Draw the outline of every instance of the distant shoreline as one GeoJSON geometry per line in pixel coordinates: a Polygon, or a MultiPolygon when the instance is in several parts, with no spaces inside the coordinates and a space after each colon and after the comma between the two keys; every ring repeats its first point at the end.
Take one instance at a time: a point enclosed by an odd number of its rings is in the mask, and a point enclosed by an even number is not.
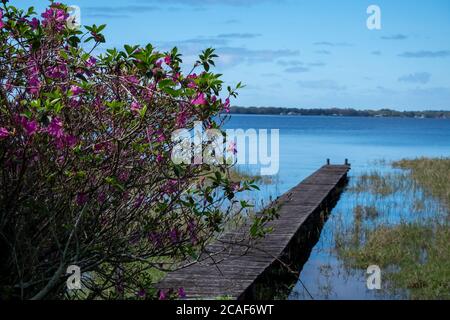
{"type": "Polygon", "coordinates": [[[408,118],[448,119],[450,119],[450,111],[439,110],[419,111],[398,111],[389,109],[371,110],[358,110],[350,108],[346,109],[336,108],[325,109],[319,108],[308,109],[302,108],[261,107],[239,107],[235,106],[230,108],[230,114],[239,115],[277,115],[300,116],[320,116],[343,117],[385,117],[408,118]]]}

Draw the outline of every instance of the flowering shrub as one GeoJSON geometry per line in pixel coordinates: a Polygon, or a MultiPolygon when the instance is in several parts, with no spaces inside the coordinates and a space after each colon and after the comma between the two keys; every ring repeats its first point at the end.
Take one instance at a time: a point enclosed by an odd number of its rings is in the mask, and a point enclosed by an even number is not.
{"type": "Polygon", "coordinates": [[[194,121],[201,121],[205,128],[220,128],[225,119],[223,112],[228,110],[231,98],[238,94],[229,87],[225,96],[220,97],[222,86],[220,76],[209,71],[216,56],[213,49],[206,49],[188,75],[181,73],[181,57],[176,48],[162,54],[149,45],[143,47],[126,45],[123,50],[111,49],[96,58],[89,53],[106,40],[102,34],[105,25],[87,27],[85,32],[66,27],[67,6],[54,2],[38,17],[33,9],[19,10],[4,1],[0,14],[0,165],[0,295],[1,299],[58,298],[71,296],[66,289],[66,269],[70,264],[81,267],[86,298],[105,298],[124,297],[131,292],[137,292],[138,298],[148,294],[151,284],[137,276],[150,268],[168,268],[163,262],[178,260],[191,255],[222,228],[225,221],[246,208],[248,204],[235,200],[235,194],[256,187],[248,182],[234,183],[228,177],[229,164],[221,163],[217,166],[174,164],[170,159],[173,143],[170,138],[172,132],[180,128],[193,128],[194,121]]]}

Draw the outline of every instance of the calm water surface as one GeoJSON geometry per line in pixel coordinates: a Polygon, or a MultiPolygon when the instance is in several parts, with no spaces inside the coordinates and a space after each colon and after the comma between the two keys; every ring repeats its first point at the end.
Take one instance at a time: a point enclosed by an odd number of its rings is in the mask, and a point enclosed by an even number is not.
{"type": "MultiPolygon", "coordinates": [[[[352,165],[350,178],[377,167],[377,161],[384,160],[388,162],[405,158],[450,156],[450,119],[373,118],[349,117],[323,117],[232,115],[226,128],[257,129],[280,129],[280,143],[279,172],[273,179],[274,183],[263,187],[254,200],[258,204],[265,203],[293,187],[324,164],[328,157],[333,163],[341,165],[347,157],[352,165]]],[[[338,219],[351,219],[351,209],[356,201],[351,194],[345,192],[323,229],[319,241],[313,249],[307,263],[303,266],[299,281],[290,294],[289,299],[310,299],[309,293],[316,299],[357,299],[402,298],[402,295],[392,296],[384,292],[368,291],[366,287],[365,273],[358,270],[347,270],[333,252],[334,245],[333,234],[338,219]]],[[[407,207],[388,214],[387,219],[396,219],[403,215],[408,215],[407,207]]],[[[258,171],[258,166],[246,166],[243,170],[258,171]]]]}

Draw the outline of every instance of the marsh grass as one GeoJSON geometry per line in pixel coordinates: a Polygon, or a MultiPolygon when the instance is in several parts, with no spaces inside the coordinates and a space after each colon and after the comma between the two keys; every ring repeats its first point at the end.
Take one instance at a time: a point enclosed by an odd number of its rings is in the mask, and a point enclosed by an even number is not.
{"type": "Polygon", "coordinates": [[[265,176],[247,172],[247,171],[234,167],[230,172],[230,179],[233,181],[237,182],[245,180],[252,181],[256,182],[257,184],[264,185],[269,185],[273,183],[274,181],[272,176],[265,176]]]}
{"type": "Polygon", "coordinates": [[[379,265],[382,269],[384,289],[394,294],[398,292],[406,293],[405,297],[413,299],[450,299],[450,230],[449,226],[450,182],[450,159],[422,159],[404,160],[393,163],[394,170],[385,172],[372,171],[355,178],[349,190],[355,199],[350,207],[352,214],[350,222],[336,224],[334,232],[335,251],[347,269],[365,269],[370,265],[379,265]]]}
{"type": "Polygon", "coordinates": [[[402,160],[393,163],[393,167],[407,170],[411,178],[422,187],[427,194],[437,198],[444,202],[448,206],[450,206],[450,158],[440,158],[438,159],[422,158],[411,160],[402,160]]]}

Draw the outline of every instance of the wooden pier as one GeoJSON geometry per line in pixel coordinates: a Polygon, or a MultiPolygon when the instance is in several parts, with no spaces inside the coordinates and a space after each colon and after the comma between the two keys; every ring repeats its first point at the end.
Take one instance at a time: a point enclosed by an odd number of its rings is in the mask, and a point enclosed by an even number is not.
{"type": "Polygon", "coordinates": [[[244,299],[269,298],[258,294],[262,285],[266,280],[273,281],[281,268],[289,272],[293,270],[298,272],[299,260],[306,260],[313,245],[306,243],[311,241],[306,234],[317,230],[317,226],[323,218],[334,206],[340,194],[347,183],[347,173],[350,168],[346,160],[346,165],[325,165],[292,189],[281,196],[270,205],[278,208],[279,218],[268,223],[274,230],[260,240],[250,242],[245,236],[248,232],[248,226],[226,233],[211,245],[207,246],[206,251],[198,261],[201,261],[169,274],[157,285],[161,290],[184,288],[187,299],[212,299],[220,297],[225,297],[233,299],[244,299]]]}

